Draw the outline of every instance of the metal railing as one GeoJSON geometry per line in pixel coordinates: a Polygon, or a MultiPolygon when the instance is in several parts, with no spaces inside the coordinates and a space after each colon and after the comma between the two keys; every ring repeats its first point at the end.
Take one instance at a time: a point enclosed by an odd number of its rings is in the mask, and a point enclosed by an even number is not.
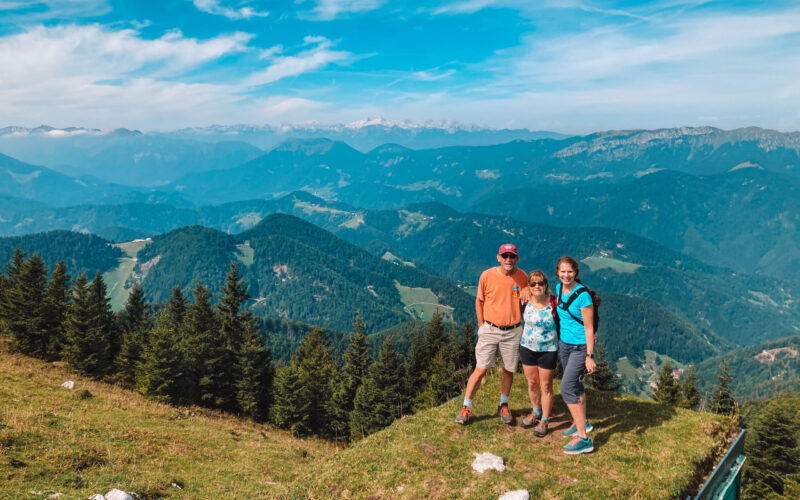
{"type": "Polygon", "coordinates": [[[686,500],[737,500],[740,496],[741,471],[746,458],[744,454],[744,438],[747,430],[742,429],[740,433],[708,479],[694,497],[689,496],[686,500]]]}

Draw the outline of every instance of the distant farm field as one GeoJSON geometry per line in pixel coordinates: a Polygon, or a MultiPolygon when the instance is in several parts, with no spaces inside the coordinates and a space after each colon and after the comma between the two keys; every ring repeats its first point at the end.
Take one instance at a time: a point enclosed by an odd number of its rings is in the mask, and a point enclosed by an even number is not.
{"type": "Polygon", "coordinates": [[[452,314],[453,308],[439,303],[438,299],[434,293],[428,288],[420,288],[406,287],[395,281],[395,286],[399,293],[404,306],[404,310],[413,318],[417,320],[430,321],[434,313],[437,312],[447,321],[453,321],[452,314]]]}

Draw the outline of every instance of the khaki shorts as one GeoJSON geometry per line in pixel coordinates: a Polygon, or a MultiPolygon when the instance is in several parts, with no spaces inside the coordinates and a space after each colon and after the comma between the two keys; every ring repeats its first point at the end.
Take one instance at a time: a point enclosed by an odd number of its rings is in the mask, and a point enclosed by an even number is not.
{"type": "Polygon", "coordinates": [[[498,348],[499,349],[504,369],[513,373],[516,371],[519,359],[519,348],[521,336],[523,332],[523,324],[511,330],[501,330],[485,322],[478,330],[478,340],[475,348],[476,362],[477,368],[486,369],[494,366],[498,348]]]}

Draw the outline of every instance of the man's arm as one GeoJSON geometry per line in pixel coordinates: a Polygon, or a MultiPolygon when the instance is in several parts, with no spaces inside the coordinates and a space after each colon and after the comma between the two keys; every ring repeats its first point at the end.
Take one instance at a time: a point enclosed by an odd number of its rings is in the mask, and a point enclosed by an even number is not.
{"type": "Polygon", "coordinates": [[[477,322],[478,327],[482,326],[484,322],[484,318],[483,313],[484,302],[476,297],[475,307],[477,322]]]}

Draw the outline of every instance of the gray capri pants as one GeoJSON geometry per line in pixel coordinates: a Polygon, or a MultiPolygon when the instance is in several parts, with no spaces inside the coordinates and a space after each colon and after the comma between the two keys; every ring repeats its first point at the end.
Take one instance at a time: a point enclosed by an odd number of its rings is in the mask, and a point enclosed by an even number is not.
{"type": "Polygon", "coordinates": [[[586,361],[586,344],[579,345],[569,344],[559,341],[559,352],[564,372],[560,387],[560,391],[563,399],[567,404],[576,404],[580,402],[580,397],[585,392],[583,381],[586,374],[585,359],[586,361]]]}

